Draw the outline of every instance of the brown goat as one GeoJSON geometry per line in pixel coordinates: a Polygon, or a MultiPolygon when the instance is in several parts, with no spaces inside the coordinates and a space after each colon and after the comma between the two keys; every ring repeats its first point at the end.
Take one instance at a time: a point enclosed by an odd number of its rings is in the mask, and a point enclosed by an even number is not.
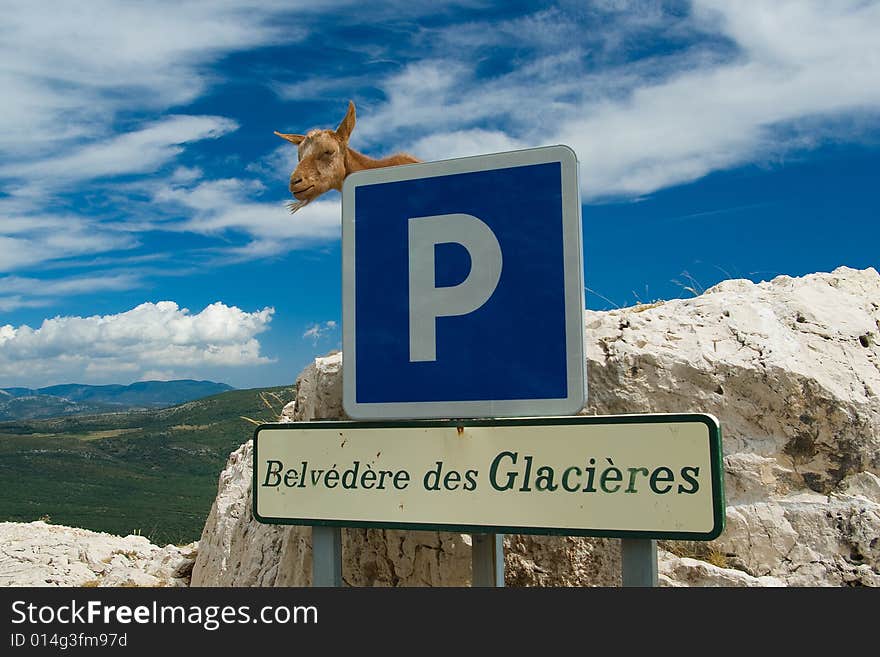
{"type": "Polygon", "coordinates": [[[349,138],[355,126],[355,104],[350,101],[346,115],[336,130],[322,129],[312,129],[304,135],[296,134],[286,134],[275,131],[276,135],[298,146],[298,165],[290,176],[289,189],[296,201],[288,204],[292,214],[332,188],[341,191],[344,179],[351,173],[356,171],[421,162],[417,158],[405,153],[398,153],[385,158],[375,159],[351,149],[348,145],[349,138]]]}

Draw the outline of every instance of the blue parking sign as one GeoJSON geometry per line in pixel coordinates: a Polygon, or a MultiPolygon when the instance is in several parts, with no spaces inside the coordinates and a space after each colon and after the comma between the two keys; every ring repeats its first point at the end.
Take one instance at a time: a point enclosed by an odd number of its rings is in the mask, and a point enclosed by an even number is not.
{"type": "Polygon", "coordinates": [[[574,414],[585,405],[583,337],[584,298],[580,209],[576,157],[567,146],[550,147],[363,171],[348,176],[343,187],[343,406],[351,418],[361,419],[452,418],[574,414]]]}

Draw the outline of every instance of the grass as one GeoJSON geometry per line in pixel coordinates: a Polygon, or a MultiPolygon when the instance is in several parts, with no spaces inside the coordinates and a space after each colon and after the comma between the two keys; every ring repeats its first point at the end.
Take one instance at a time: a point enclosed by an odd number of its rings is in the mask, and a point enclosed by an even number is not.
{"type": "Polygon", "coordinates": [[[632,312],[638,313],[658,307],[663,305],[667,302],[663,301],[658,301],[650,303],[641,303],[636,306],[632,308],[632,312]]]}
{"type": "Polygon", "coordinates": [[[263,411],[264,415],[263,419],[255,419],[245,416],[241,416],[242,419],[254,425],[259,425],[264,423],[276,421],[286,403],[285,399],[275,392],[270,390],[262,390],[259,395],[264,407],[263,411]],[[269,415],[265,415],[266,408],[269,415]]]}
{"type": "Polygon", "coordinates": [[[687,271],[682,271],[680,275],[687,280],[684,283],[676,279],[672,279],[672,282],[691,294],[694,297],[699,296],[704,293],[705,288],[687,271]]]}
{"type": "Polygon", "coordinates": [[[230,453],[253,435],[253,418],[274,422],[283,405],[294,398],[294,387],[230,391],[167,409],[0,423],[0,520],[27,522],[49,515],[54,524],[74,526],[122,535],[137,531],[156,544],[185,544],[198,539],[217,490],[218,476],[230,453]]]}
{"type": "Polygon", "coordinates": [[[690,541],[661,541],[659,544],[660,547],[677,556],[691,558],[706,562],[721,568],[730,568],[731,566],[728,562],[726,556],[712,542],[690,541]]]}

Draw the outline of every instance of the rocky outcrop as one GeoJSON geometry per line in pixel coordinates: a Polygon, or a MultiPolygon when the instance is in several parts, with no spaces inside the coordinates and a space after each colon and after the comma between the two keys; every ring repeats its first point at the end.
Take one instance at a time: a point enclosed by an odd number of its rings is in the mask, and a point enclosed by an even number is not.
{"type": "Polygon", "coordinates": [[[329,419],[349,419],[342,406],[342,353],[337,351],[324,358],[316,358],[314,362],[305,368],[296,380],[297,392],[295,400],[287,404],[282,411],[280,421],[287,422],[329,419]]]}
{"type": "MultiPolygon", "coordinates": [[[[585,311],[589,398],[584,414],[667,412],[708,412],[719,418],[723,429],[727,524],[725,532],[711,544],[664,543],[660,555],[661,583],[672,586],[880,585],[880,306],[880,275],[874,270],[843,269],[798,278],[782,277],[758,284],[743,280],[725,281],[699,296],[605,312],[585,311]]],[[[203,536],[193,576],[194,585],[307,584],[310,570],[310,529],[259,525],[250,514],[250,446],[246,444],[231,456],[203,536]]],[[[468,584],[470,575],[469,539],[466,535],[346,529],[344,542],[345,578],[352,585],[468,584]]],[[[619,583],[618,541],[536,536],[507,536],[505,542],[508,585],[613,585],[619,583]]],[[[340,356],[317,359],[300,377],[297,399],[284,410],[285,421],[342,418],[340,356]]]]}
{"type": "Polygon", "coordinates": [[[731,567],[754,577],[773,576],[790,585],[879,585],[880,564],[880,502],[876,482],[880,467],[880,275],[874,270],[837,269],[833,272],[796,278],[782,276],[761,285],[742,280],[725,281],[696,298],[604,313],[587,312],[590,413],[701,411],[717,415],[723,427],[728,528],[710,547],[731,567]]]}
{"type": "Polygon", "coordinates": [[[781,587],[786,585],[781,579],[768,576],[755,577],[739,570],[722,567],[712,563],[697,559],[686,557],[679,557],[662,549],[658,554],[658,560],[659,582],[661,586],[674,587],[685,587],[689,586],[706,587],[781,587]]]}
{"type": "Polygon", "coordinates": [[[163,547],[153,545],[146,537],[134,535],[123,537],[76,528],[52,525],[41,521],[27,523],[0,522],[0,586],[79,586],[83,587],[126,586],[146,587],[167,586],[188,586],[195,557],[196,543],[181,547],[170,545],[163,547]]]}
{"type": "MultiPolygon", "coordinates": [[[[200,541],[200,549],[193,572],[193,586],[302,586],[311,584],[311,529],[302,527],[284,527],[257,523],[253,518],[251,504],[252,444],[246,443],[233,453],[220,477],[218,496],[212,508],[200,541]]],[[[367,529],[344,529],[343,534],[343,578],[348,585],[356,586],[467,586],[471,579],[471,536],[452,533],[367,529]]],[[[618,580],[619,560],[612,541],[588,541],[539,536],[506,537],[507,576],[511,583],[532,584],[580,584],[587,580],[612,582],[618,580]]],[[[298,377],[296,400],[285,407],[281,421],[302,421],[328,419],[347,419],[341,405],[341,353],[317,359],[298,377]]]]}
{"type": "MultiPolygon", "coordinates": [[[[284,527],[257,523],[253,518],[251,504],[252,445],[249,441],[233,453],[220,477],[218,495],[207,520],[193,574],[193,586],[305,586],[311,584],[311,529],[304,527],[284,527]]],[[[352,530],[343,531],[344,581],[353,586],[391,585],[406,586],[431,585],[466,585],[470,580],[470,538],[462,535],[388,530],[352,530]]],[[[341,403],[341,353],[318,359],[298,376],[296,400],[286,406],[281,421],[301,421],[327,419],[346,419],[341,403]]]]}

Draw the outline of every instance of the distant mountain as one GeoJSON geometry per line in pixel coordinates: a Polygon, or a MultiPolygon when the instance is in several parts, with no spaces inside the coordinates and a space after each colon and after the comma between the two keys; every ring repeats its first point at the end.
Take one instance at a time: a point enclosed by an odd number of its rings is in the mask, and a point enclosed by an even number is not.
{"type": "Polygon", "coordinates": [[[143,381],[128,385],[104,385],[64,384],[35,389],[16,387],[0,389],[0,421],[42,419],[62,416],[163,408],[232,390],[233,386],[209,381],[176,380],[172,381],[143,381]]]}

